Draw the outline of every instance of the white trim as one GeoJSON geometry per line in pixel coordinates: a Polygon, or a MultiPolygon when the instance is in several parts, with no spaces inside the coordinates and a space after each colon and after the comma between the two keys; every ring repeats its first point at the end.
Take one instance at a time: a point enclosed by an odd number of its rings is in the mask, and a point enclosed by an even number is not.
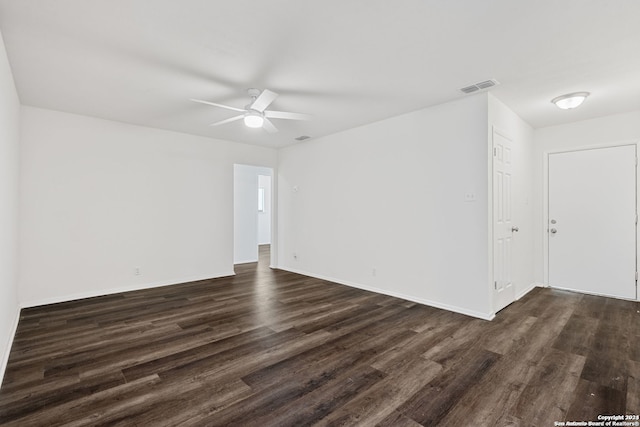
{"type": "Polygon", "coordinates": [[[133,291],[183,284],[203,280],[215,279],[232,276],[236,276],[233,270],[232,272],[224,273],[220,275],[212,276],[198,276],[183,278],[171,281],[161,281],[143,284],[139,284],[115,288],[73,294],[69,295],[52,297],[38,300],[21,303],[21,308],[28,308],[45,305],[72,301],[81,299],[90,298],[133,291]]]}
{"type": "MultiPolygon", "coordinates": [[[[277,265],[278,233],[278,207],[279,203],[278,198],[278,175],[276,167],[272,167],[271,192],[271,232],[270,255],[270,265],[277,265]]],[[[275,154],[279,158],[279,149],[275,154]]],[[[276,158],[276,163],[279,161],[276,158]]]]}
{"type": "Polygon", "coordinates": [[[606,143],[592,144],[583,146],[568,148],[549,150],[545,151],[544,154],[552,154],[572,152],[590,150],[604,148],[609,148],[621,146],[637,145],[640,144],[640,140],[636,139],[627,139],[629,140],[624,140],[606,143]]]}
{"type": "Polygon", "coordinates": [[[637,300],[633,298],[627,298],[620,296],[615,295],[603,294],[568,288],[555,286],[546,286],[552,289],[573,292],[579,294],[583,294],[596,296],[606,298],[610,298],[635,302],[637,302],[637,300]]]}
{"type": "Polygon", "coordinates": [[[2,358],[2,362],[0,366],[0,385],[2,384],[8,363],[9,357],[15,337],[17,330],[20,318],[20,309],[21,308],[17,307],[13,325],[12,331],[6,344],[5,348],[5,352],[2,358]]]}
{"type": "Polygon", "coordinates": [[[550,152],[546,151],[543,154],[543,194],[542,207],[543,211],[542,214],[543,228],[542,226],[543,239],[542,243],[543,249],[543,283],[548,286],[549,282],[549,233],[548,231],[549,217],[549,156],[550,152]]]}
{"type": "Polygon", "coordinates": [[[248,260],[234,261],[234,265],[245,264],[252,263],[256,263],[260,260],[256,258],[257,259],[248,260]]]}
{"type": "Polygon", "coordinates": [[[519,300],[527,294],[537,287],[548,287],[542,283],[538,283],[534,282],[535,283],[532,283],[525,289],[516,295],[515,300],[519,300]]]}
{"type": "Polygon", "coordinates": [[[485,320],[493,320],[495,313],[483,313],[456,306],[454,306],[399,293],[390,291],[353,282],[341,280],[326,276],[311,273],[300,270],[278,267],[278,269],[285,271],[332,282],[343,285],[364,290],[394,297],[450,311],[485,320]]]}
{"type": "Polygon", "coordinates": [[[492,311],[492,316],[495,317],[494,273],[494,217],[493,206],[494,192],[493,183],[494,179],[493,174],[493,165],[494,161],[493,148],[493,137],[496,127],[493,123],[488,123],[487,134],[487,200],[487,234],[488,232],[487,245],[488,249],[487,256],[488,270],[487,285],[489,305],[492,311]]]}

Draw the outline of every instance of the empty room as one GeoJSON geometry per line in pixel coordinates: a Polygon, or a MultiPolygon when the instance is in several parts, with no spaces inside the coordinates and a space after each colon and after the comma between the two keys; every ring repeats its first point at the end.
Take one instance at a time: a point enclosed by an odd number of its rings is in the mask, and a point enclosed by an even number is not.
{"type": "Polygon", "coordinates": [[[638,290],[638,148],[640,138],[640,2],[633,0],[453,0],[233,1],[211,0],[0,0],[0,426],[575,426],[640,426],[640,300],[638,290]]]}

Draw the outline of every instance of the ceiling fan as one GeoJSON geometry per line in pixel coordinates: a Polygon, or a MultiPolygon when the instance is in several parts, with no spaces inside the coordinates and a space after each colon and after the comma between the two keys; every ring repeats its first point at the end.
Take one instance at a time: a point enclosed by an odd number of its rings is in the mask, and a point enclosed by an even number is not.
{"type": "Polygon", "coordinates": [[[269,110],[265,110],[278,96],[278,94],[267,89],[261,90],[252,88],[247,90],[248,94],[251,98],[251,103],[246,105],[244,109],[216,103],[197,99],[191,99],[191,101],[222,108],[243,113],[234,117],[210,124],[210,126],[217,126],[239,120],[243,119],[246,126],[252,128],[262,128],[271,133],[277,132],[278,130],[269,119],[309,120],[311,116],[307,114],[269,110]]]}

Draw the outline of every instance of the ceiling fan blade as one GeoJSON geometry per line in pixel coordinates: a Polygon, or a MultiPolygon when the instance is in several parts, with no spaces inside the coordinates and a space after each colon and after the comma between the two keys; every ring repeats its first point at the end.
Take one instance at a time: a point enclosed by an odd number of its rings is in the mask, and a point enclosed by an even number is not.
{"type": "Polygon", "coordinates": [[[264,129],[269,133],[274,133],[278,132],[278,129],[274,126],[272,122],[266,118],[264,118],[263,129],[264,129]]]}
{"type": "Polygon", "coordinates": [[[216,126],[232,122],[238,120],[243,119],[244,117],[244,115],[239,115],[228,119],[213,123],[208,126],[216,126]]]}
{"type": "Polygon", "coordinates": [[[249,108],[257,111],[262,112],[278,97],[277,93],[264,89],[262,92],[251,105],[249,108]]]}
{"type": "Polygon", "coordinates": [[[235,111],[241,112],[245,112],[247,110],[220,104],[219,104],[207,101],[196,99],[190,99],[191,101],[200,103],[204,104],[223,108],[235,111]]]}
{"type": "Polygon", "coordinates": [[[279,119],[303,120],[310,120],[312,116],[308,114],[287,112],[275,111],[270,110],[264,112],[265,117],[279,119]]]}

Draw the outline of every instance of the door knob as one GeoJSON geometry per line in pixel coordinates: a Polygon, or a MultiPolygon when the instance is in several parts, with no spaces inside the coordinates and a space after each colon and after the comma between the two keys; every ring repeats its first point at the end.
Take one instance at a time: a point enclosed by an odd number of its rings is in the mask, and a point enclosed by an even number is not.
{"type": "Polygon", "coordinates": [[[517,232],[519,231],[519,227],[515,226],[513,227],[512,227],[511,231],[513,232],[517,232]]]}
{"type": "Polygon", "coordinates": [[[550,231],[551,234],[555,234],[557,233],[557,229],[553,228],[551,228],[550,231]]]}

